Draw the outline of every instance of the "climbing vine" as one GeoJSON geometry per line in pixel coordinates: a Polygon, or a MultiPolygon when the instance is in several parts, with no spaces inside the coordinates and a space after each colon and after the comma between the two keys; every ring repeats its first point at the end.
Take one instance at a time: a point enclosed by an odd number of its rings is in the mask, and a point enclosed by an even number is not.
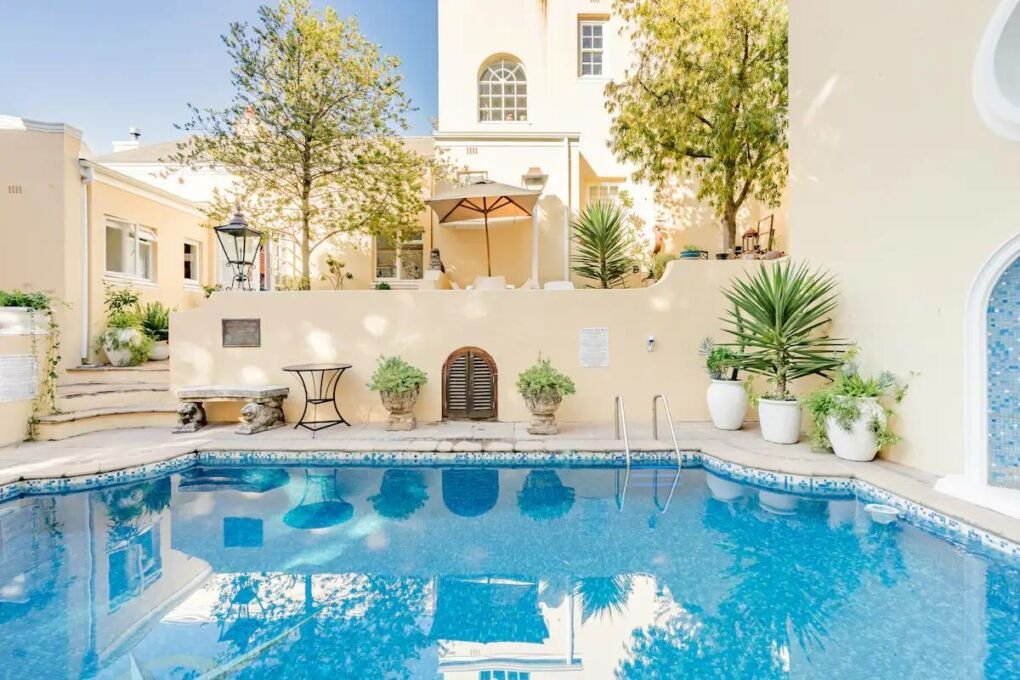
{"type": "Polygon", "coordinates": [[[42,415],[59,413],[56,403],[56,390],[59,366],[61,359],[60,351],[61,343],[60,327],[55,317],[54,309],[58,302],[47,294],[40,292],[25,292],[17,290],[11,292],[7,291],[0,291],[0,307],[28,308],[31,326],[31,353],[34,358],[39,358],[39,336],[35,331],[37,324],[37,317],[40,313],[45,316],[49,329],[41,371],[42,380],[33,399],[32,408],[28,423],[29,439],[33,439],[37,436],[39,419],[42,415]]]}

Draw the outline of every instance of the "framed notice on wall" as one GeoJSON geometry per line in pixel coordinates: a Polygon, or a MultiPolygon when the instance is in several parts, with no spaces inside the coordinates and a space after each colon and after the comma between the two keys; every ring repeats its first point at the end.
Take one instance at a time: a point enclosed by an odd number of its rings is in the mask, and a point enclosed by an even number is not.
{"type": "Polygon", "coordinates": [[[581,328],[579,335],[579,362],[581,367],[604,368],[609,366],[609,328],[581,328]]]}
{"type": "Polygon", "coordinates": [[[234,348],[256,348],[261,346],[261,320],[257,319],[222,319],[222,346],[234,348]]]}

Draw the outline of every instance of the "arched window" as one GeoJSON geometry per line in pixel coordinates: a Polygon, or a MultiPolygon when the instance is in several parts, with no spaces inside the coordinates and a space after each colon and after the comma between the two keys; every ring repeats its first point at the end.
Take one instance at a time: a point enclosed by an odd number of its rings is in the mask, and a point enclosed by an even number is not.
{"type": "Polygon", "coordinates": [[[444,364],[442,373],[443,385],[443,415],[444,419],[465,420],[476,420],[495,419],[498,413],[497,402],[498,397],[497,382],[498,376],[494,360],[488,353],[476,347],[463,347],[452,353],[444,364]]]}
{"type": "Polygon", "coordinates": [[[516,61],[504,58],[493,62],[484,69],[479,80],[479,120],[484,122],[489,121],[527,121],[527,84],[525,72],[522,65],[516,61]]]}

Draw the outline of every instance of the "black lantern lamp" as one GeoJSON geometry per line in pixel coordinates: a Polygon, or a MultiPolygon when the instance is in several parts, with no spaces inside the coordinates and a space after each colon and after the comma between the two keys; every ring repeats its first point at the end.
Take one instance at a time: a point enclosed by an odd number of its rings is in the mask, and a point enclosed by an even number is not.
{"type": "Polygon", "coordinates": [[[215,231],[228,263],[235,273],[234,279],[228,289],[233,289],[236,283],[240,289],[251,290],[251,280],[250,273],[257,260],[261,245],[262,233],[248,226],[241,212],[236,212],[228,224],[216,227],[215,231]]]}

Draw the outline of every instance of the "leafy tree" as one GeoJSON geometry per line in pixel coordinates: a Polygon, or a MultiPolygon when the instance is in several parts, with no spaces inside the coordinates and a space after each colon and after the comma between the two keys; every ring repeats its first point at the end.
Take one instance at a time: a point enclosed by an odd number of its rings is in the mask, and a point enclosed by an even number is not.
{"type": "Polygon", "coordinates": [[[179,127],[192,134],[168,161],[193,167],[220,165],[238,177],[232,196],[219,196],[210,210],[219,219],[230,203],[245,204],[252,224],[298,243],[302,258],[301,287],[309,288],[311,253],[338,234],[353,232],[389,235],[397,240],[416,223],[424,208],[422,186],[428,163],[424,157],[407,148],[396,134],[407,127],[405,117],[411,106],[402,91],[397,58],[386,56],[360,33],[356,19],[339,17],[331,7],[316,12],[306,0],[280,0],[278,7],[260,6],[258,26],[233,22],[223,40],[232,59],[233,100],[226,109],[201,109],[190,105],[192,120],[179,127]]]}
{"type": "Polygon", "coordinates": [[[637,163],[636,178],[649,181],[667,193],[672,180],[688,177],[698,182],[698,198],[711,204],[721,220],[724,250],[732,250],[736,236],[736,218],[741,205],[752,196],[770,206],[778,205],[787,176],[788,82],[788,36],[786,0],[615,0],[615,9],[626,22],[635,51],[635,62],[621,81],[607,85],[607,107],[614,118],[611,130],[611,147],[621,158],[637,163]]]}
{"type": "Polygon", "coordinates": [[[614,203],[601,201],[588,204],[580,215],[571,222],[575,246],[572,270],[583,277],[595,280],[598,287],[605,289],[622,285],[635,263],[635,241],[624,209],[614,203]]]}

